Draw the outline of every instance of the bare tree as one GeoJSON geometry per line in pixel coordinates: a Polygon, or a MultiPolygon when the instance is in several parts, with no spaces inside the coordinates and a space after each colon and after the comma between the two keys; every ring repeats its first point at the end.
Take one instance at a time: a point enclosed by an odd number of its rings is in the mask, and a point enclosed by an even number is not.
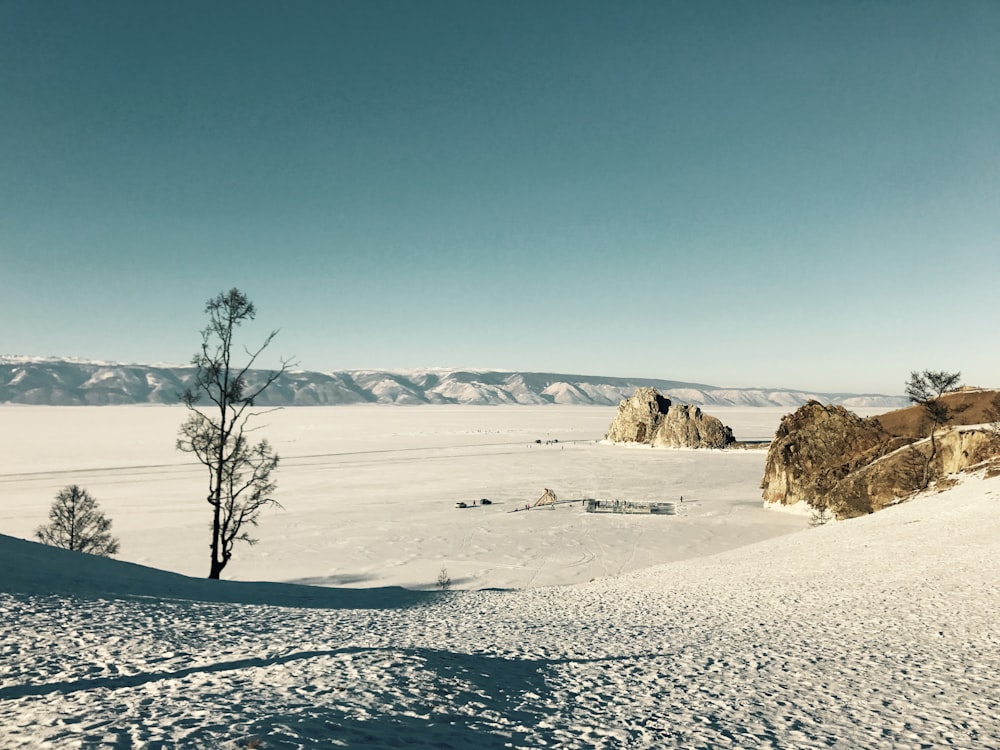
{"type": "Polygon", "coordinates": [[[238,289],[234,288],[208,301],[205,311],[210,321],[203,331],[201,349],[191,360],[197,369],[194,381],[180,397],[191,413],[180,429],[177,449],[194,454],[208,470],[209,486],[207,501],[212,509],[212,523],[210,579],[217,579],[231,558],[236,541],[257,542],[248,534],[248,527],[257,525],[260,511],[267,505],[281,506],[271,495],[277,487],[272,475],[280,460],[265,438],[255,443],[249,439],[250,421],[264,413],[253,409],[255,402],[293,363],[284,359],[276,371],[267,372],[251,386],[248,376],[253,365],[278,333],[273,330],[256,350],[244,348],[245,364],[235,365],[234,336],[238,327],[257,315],[253,303],[238,289]],[[205,410],[198,409],[197,403],[204,397],[208,400],[205,410]]]}
{"type": "Polygon", "coordinates": [[[450,589],[452,585],[452,581],[446,568],[442,567],[436,580],[436,586],[443,591],[450,589]]]}
{"type": "Polygon", "coordinates": [[[49,511],[50,524],[37,528],[35,535],[42,543],[75,551],[108,557],[119,552],[119,541],[109,533],[112,523],[99,509],[96,499],[85,490],[76,485],[71,485],[59,491],[49,511]]]}
{"type": "Polygon", "coordinates": [[[912,371],[910,378],[906,385],[906,394],[911,401],[921,406],[929,424],[930,452],[925,461],[921,488],[925,489],[929,485],[931,465],[937,453],[935,434],[936,429],[947,424],[954,412],[941,399],[942,395],[957,388],[960,382],[960,372],[950,373],[943,371],[924,370],[923,372],[912,371]]]}
{"type": "Polygon", "coordinates": [[[813,528],[827,524],[829,521],[833,520],[834,516],[832,512],[828,506],[823,506],[821,507],[812,507],[811,509],[809,526],[813,528]]]}
{"type": "Polygon", "coordinates": [[[985,411],[985,416],[989,423],[989,431],[995,438],[1000,438],[1000,391],[994,395],[985,411]]]}

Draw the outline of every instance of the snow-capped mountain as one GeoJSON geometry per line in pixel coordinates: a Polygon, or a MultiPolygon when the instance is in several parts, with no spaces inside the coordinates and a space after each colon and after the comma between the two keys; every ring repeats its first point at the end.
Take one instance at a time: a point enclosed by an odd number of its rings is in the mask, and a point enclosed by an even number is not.
{"type": "MultiPolygon", "coordinates": [[[[811,399],[853,407],[882,407],[890,409],[906,405],[905,398],[878,394],[814,393],[784,389],[730,388],[668,380],[539,373],[463,370],[422,369],[418,370],[357,370],[330,372],[290,371],[265,392],[261,405],[339,405],[368,403],[497,405],[502,404],[542,405],[551,404],[613,406],[642,386],[651,386],[678,402],[713,406],[777,406],[794,408],[811,399]]],[[[191,366],[127,364],[69,359],[0,356],[0,402],[48,405],[95,405],[151,403],[174,404],[194,373],[191,366]]]]}

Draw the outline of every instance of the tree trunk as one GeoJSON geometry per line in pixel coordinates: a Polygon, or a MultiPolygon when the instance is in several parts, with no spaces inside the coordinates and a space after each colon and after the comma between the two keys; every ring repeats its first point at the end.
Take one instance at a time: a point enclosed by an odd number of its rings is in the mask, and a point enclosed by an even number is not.
{"type": "Polygon", "coordinates": [[[936,456],[936,451],[935,430],[933,424],[930,435],[930,440],[931,448],[930,453],[925,463],[923,480],[922,485],[922,489],[926,489],[929,485],[931,472],[931,466],[933,461],[936,456]]]}
{"type": "Polygon", "coordinates": [[[215,475],[212,489],[213,521],[211,552],[211,564],[209,579],[219,579],[226,562],[221,553],[222,533],[221,510],[222,502],[223,468],[226,462],[227,426],[227,417],[229,402],[227,397],[229,372],[229,348],[227,341],[225,357],[225,374],[224,381],[220,390],[220,411],[219,434],[217,453],[215,457],[215,475]]]}
{"type": "Polygon", "coordinates": [[[213,521],[211,551],[211,566],[209,576],[210,579],[219,579],[222,570],[226,563],[221,560],[220,549],[221,525],[220,517],[221,513],[221,498],[217,496],[213,505],[213,521]]]}

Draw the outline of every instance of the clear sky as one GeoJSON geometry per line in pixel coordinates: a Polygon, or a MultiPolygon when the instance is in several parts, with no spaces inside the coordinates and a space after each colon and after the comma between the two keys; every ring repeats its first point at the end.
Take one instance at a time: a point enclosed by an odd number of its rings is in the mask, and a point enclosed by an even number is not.
{"type": "Polygon", "coordinates": [[[271,349],[315,370],[451,366],[664,378],[724,385],[899,393],[912,369],[962,370],[965,383],[1000,386],[1000,2],[844,0],[757,2],[410,1],[172,2],[0,0],[0,353],[71,356],[132,362],[187,362],[197,348],[206,299],[236,285],[257,303],[259,324],[247,330],[248,343],[274,327],[282,330],[271,349]]]}

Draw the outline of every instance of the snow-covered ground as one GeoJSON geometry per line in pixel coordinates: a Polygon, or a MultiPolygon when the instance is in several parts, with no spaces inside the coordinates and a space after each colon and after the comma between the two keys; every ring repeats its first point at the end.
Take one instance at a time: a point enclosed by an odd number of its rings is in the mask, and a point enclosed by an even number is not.
{"type": "MultiPolygon", "coordinates": [[[[343,586],[399,585],[431,589],[444,566],[458,588],[521,587],[571,583],[734,547],[804,527],[803,518],[762,511],[758,484],[763,472],[764,452],[671,451],[599,444],[616,410],[598,407],[355,406],[286,408],[259,420],[283,460],[276,474],[282,510],[265,511],[258,531],[259,545],[239,548],[224,576],[241,580],[295,581],[343,586]],[[575,504],[554,510],[510,513],[537,499],[548,486],[560,497],[679,501],[676,517],[594,517],[575,504]],[[458,510],[455,502],[490,498],[494,505],[458,510]]],[[[121,540],[120,559],[190,575],[208,574],[208,512],[204,469],[173,447],[184,408],[147,406],[107,407],[48,407],[0,406],[3,430],[0,436],[0,533],[31,539],[60,488],[76,482],[97,498],[121,540]]],[[[748,408],[713,409],[742,439],[771,438],[784,409],[748,408]]]]}
{"type": "MultiPolygon", "coordinates": [[[[977,479],[864,518],[808,529],[802,517],[760,510],[758,485],[764,454],[645,450],[585,442],[600,436],[612,414],[600,409],[485,410],[478,429],[448,407],[434,421],[425,408],[392,410],[393,427],[368,431],[368,448],[347,435],[338,451],[332,417],[376,425],[383,417],[327,409],[332,421],[305,431],[307,411],[272,414],[270,433],[287,459],[280,471],[286,510],[263,519],[259,547],[241,551],[233,577],[276,581],[310,578],[350,589],[193,579],[0,537],[0,747],[225,747],[896,748],[1000,746],[1000,586],[1000,479],[977,479]],[[540,482],[563,494],[605,494],[640,500],[685,496],[686,514],[672,517],[587,517],[575,506],[550,511],[504,512],[541,492],[540,482]],[[518,588],[448,592],[362,587],[411,582],[426,588],[443,563],[463,587],[498,585],[518,588]],[[499,505],[458,511],[455,499],[495,497],[499,505]]],[[[189,545],[181,534],[204,532],[205,522],[183,520],[202,503],[162,503],[197,480],[157,445],[180,411],[140,407],[147,430],[110,436],[107,427],[134,428],[136,411],[3,409],[4,426],[47,425],[49,441],[5,429],[1,533],[28,537],[58,488],[73,481],[88,487],[114,519],[125,560],[177,558],[163,568],[182,569],[189,545]],[[32,447],[60,445],[59,430],[79,441],[38,456],[32,447]]],[[[742,439],[770,435],[780,415],[747,410],[762,434],[733,414],[721,415],[742,439]]],[[[189,547],[204,554],[204,537],[189,547]]]]}

